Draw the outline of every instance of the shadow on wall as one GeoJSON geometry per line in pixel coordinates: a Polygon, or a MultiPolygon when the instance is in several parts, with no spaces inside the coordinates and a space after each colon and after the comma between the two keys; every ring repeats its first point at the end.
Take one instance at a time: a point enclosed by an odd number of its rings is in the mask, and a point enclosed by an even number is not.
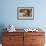
{"type": "Polygon", "coordinates": [[[2,43],[2,38],[3,34],[1,33],[6,32],[6,28],[4,24],[0,24],[0,43],[2,43]],[[5,29],[5,30],[4,31],[4,29],[5,29]]]}

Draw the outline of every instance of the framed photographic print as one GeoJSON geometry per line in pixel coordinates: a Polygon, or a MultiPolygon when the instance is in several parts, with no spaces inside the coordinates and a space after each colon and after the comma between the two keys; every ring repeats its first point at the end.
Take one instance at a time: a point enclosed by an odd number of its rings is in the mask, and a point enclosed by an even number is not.
{"type": "Polygon", "coordinates": [[[20,20],[33,20],[34,18],[34,7],[18,7],[17,10],[17,19],[20,20]]]}

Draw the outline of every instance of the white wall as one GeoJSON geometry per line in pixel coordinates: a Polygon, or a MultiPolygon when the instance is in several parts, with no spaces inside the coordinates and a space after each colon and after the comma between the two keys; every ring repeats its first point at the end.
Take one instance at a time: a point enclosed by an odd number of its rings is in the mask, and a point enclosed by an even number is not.
{"type": "Polygon", "coordinates": [[[4,24],[6,26],[10,24],[13,24],[15,27],[20,28],[18,27],[23,28],[36,27],[41,27],[45,30],[43,31],[46,31],[46,7],[45,3],[46,5],[46,0],[1,0],[1,11],[0,20],[0,24],[4,24]],[[34,7],[34,20],[17,20],[17,7],[34,7]]]}

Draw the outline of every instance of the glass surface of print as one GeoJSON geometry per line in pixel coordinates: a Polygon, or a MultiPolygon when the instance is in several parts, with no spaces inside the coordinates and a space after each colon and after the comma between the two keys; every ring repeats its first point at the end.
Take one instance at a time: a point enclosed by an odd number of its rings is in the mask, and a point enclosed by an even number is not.
{"type": "Polygon", "coordinates": [[[27,20],[30,19],[34,19],[34,8],[32,7],[18,7],[17,10],[17,18],[20,19],[25,20],[23,19],[27,20]]]}

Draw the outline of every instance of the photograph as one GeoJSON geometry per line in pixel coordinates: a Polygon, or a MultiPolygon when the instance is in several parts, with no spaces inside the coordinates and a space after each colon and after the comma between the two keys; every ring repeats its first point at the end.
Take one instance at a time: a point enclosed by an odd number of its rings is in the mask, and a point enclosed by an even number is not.
{"type": "Polygon", "coordinates": [[[17,10],[17,19],[24,19],[22,20],[26,19],[26,20],[30,19],[34,19],[34,8],[32,7],[18,7],[17,10]]]}

